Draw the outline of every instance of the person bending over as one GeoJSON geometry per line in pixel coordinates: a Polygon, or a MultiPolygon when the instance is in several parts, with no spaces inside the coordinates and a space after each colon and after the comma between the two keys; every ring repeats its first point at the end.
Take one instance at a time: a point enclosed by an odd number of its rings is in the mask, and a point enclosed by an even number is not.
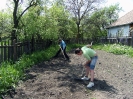
{"type": "Polygon", "coordinates": [[[54,57],[54,58],[58,57],[58,56],[62,49],[64,55],[67,60],[69,60],[69,57],[66,53],[66,43],[61,39],[59,39],[59,43],[60,49],[59,49],[54,57]]]}
{"type": "Polygon", "coordinates": [[[94,49],[89,48],[86,46],[82,47],[81,49],[79,48],[78,47],[75,51],[75,54],[79,55],[83,55],[87,60],[84,65],[86,70],[86,75],[82,78],[80,79],[85,80],[89,80],[88,76],[89,76],[90,73],[90,81],[88,85],[86,86],[89,88],[93,87],[94,85],[94,71],[95,67],[98,57],[96,51],[92,50],[94,49]]]}

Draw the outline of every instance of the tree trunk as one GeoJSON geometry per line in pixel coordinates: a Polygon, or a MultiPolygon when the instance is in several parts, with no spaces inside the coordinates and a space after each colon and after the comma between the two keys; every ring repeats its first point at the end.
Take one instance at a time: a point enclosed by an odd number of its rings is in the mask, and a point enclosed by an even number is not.
{"type": "Polygon", "coordinates": [[[80,23],[78,21],[77,23],[77,43],[79,43],[80,35],[80,26],[79,28],[80,23]]]}

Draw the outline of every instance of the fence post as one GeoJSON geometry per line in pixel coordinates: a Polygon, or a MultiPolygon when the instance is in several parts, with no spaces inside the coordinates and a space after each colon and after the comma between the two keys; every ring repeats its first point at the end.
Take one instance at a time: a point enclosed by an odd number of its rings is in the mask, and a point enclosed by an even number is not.
{"type": "Polygon", "coordinates": [[[7,50],[6,41],[4,41],[4,47],[3,45],[4,49],[4,61],[8,60],[7,59],[7,50]]]}
{"type": "Polygon", "coordinates": [[[17,49],[16,40],[15,38],[13,41],[13,52],[14,50],[13,57],[13,61],[16,61],[17,59],[17,51],[16,53],[17,49]]]}
{"type": "Polygon", "coordinates": [[[1,42],[1,62],[5,61],[4,60],[3,56],[4,57],[3,51],[4,53],[3,45],[4,47],[3,42],[1,42]]]}

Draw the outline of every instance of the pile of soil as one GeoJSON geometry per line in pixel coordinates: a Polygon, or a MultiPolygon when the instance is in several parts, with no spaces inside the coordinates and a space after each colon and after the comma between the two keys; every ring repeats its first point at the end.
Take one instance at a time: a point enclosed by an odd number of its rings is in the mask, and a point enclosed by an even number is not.
{"type": "MultiPolygon", "coordinates": [[[[89,89],[87,88],[86,87],[89,82],[90,81],[83,81],[74,79],[75,77],[79,77],[79,79],[82,75],[83,65],[86,60],[84,57],[75,55],[73,51],[67,54],[71,57],[70,58],[71,62],[65,61],[62,55],[55,59],[51,59],[50,61],[45,61],[34,66],[30,69],[26,71],[27,78],[22,83],[21,81],[19,85],[16,89],[16,93],[17,92],[14,96],[13,99],[133,99],[133,58],[130,58],[124,55],[114,55],[114,54],[99,50],[95,50],[98,54],[98,59],[95,70],[95,79],[94,81],[95,85],[94,87],[89,89]]],[[[11,97],[5,95],[5,99],[11,99],[11,97]]]]}

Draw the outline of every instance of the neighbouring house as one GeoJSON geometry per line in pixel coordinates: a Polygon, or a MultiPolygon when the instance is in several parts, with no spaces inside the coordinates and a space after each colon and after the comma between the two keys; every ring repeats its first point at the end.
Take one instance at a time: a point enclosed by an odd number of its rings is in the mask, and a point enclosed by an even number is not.
{"type": "Polygon", "coordinates": [[[132,32],[130,31],[133,31],[133,10],[132,10],[126,14],[118,19],[117,21],[113,23],[108,27],[107,28],[108,33],[107,36],[108,38],[121,37],[130,37],[132,32]]]}
{"type": "Polygon", "coordinates": [[[133,10],[132,10],[126,14],[118,19],[118,20],[113,23],[108,27],[107,28],[108,33],[107,35],[107,39],[108,41],[113,43],[115,42],[122,43],[128,45],[132,45],[133,43],[132,39],[133,33],[133,10]]]}

